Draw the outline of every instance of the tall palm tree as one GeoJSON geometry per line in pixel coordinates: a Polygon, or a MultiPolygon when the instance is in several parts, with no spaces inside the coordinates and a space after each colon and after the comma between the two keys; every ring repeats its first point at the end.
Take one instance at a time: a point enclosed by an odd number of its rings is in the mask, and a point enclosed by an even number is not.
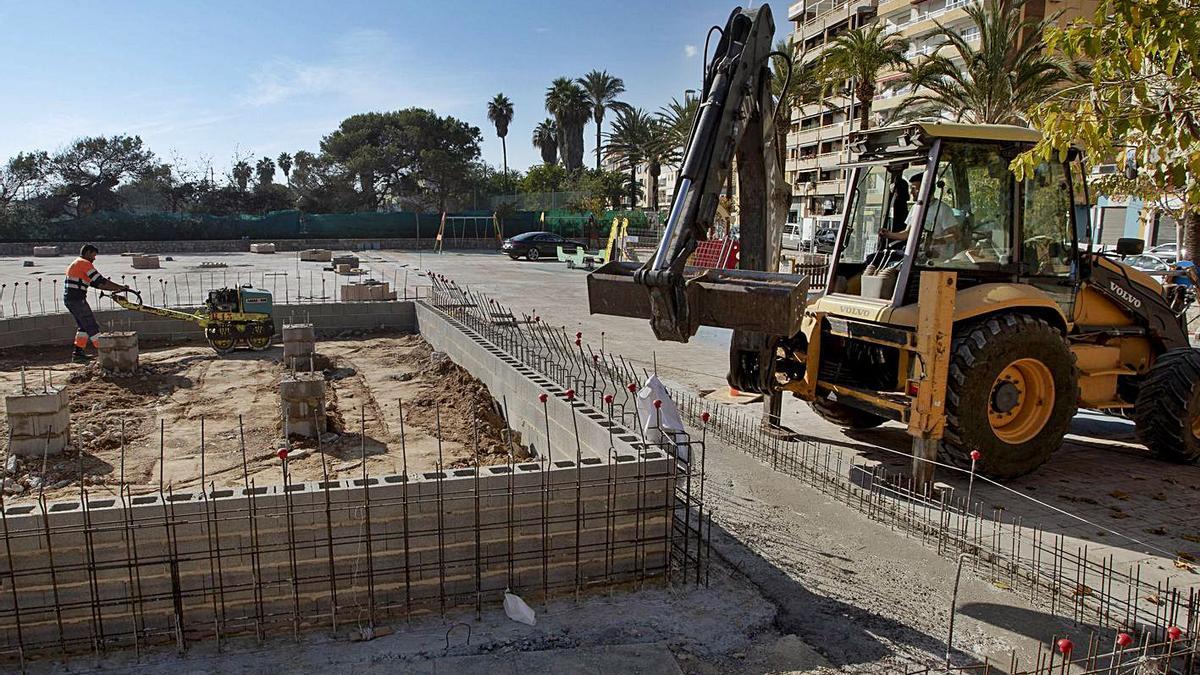
{"type": "Polygon", "coordinates": [[[246,189],[250,178],[253,174],[253,169],[247,161],[240,160],[232,166],[231,174],[238,188],[243,193],[246,189]]]}
{"type": "Polygon", "coordinates": [[[487,105],[487,118],[495,125],[497,133],[502,142],[503,164],[504,175],[508,176],[506,146],[506,138],[509,126],[513,117],[513,106],[511,100],[500,92],[487,105]]]}
{"type": "Polygon", "coordinates": [[[677,162],[680,150],[673,144],[673,137],[667,123],[661,117],[650,114],[639,108],[620,109],[608,137],[607,151],[623,159],[630,172],[631,192],[631,207],[636,205],[636,167],[644,163],[650,180],[649,191],[650,209],[658,209],[658,181],[662,165],[677,162]]]}
{"type": "Polygon", "coordinates": [[[610,109],[619,110],[628,106],[616,98],[626,91],[623,80],[610,74],[606,71],[593,70],[577,80],[587,93],[591,107],[592,119],[596,125],[596,170],[601,169],[602,154],[601,133],[606,110],[610,109]]]}
{"type": "Polygon", "coordinates": [[[276,162],[279,168],[285,176],[285,182],[290,186],[290,174],[293,163],[293,158],[288,152],[283,152],[277,157],[276,162]]]}
{"type": "Polygon", "coordinates": [[[823,53],[818,71],[821,79],[827,90],[839,88],[848,80],[852,83],[852,94],[858,105],[859,129],[869,129],[872,103],[877,90],[878,78],[885,69],[907,67],[908,61],[905,55],[909,43],[896,32],[886,33],[883,24],[875,23],[869,26],[849,31],[837,37],[823,53]]]}
{"type": "Polygon", "coordinates": [[[539,123],[534,129],[531,143],[540,151],[543,163],[549,166],[557,163],[557,156],[558,144],[557,140],[558,134],[557,126],[554,120],[548,118],[539,123]]]}
{"type": "Polygon", "coordinates": [[[582,168],[583,148],[583,129],[591,114],[591,104],[587,92],[576,82],[567,76],[554,79],[545,96],[546,109],[554,116],[557,123],[559,152],[566,170],[576,170],[582,168]]]}
{"type": "Polygon", "coordinates": [[[682,103],[673,97],[669,104],[660,109],[657,115],[665,125],[669,141],[682,157],[682,153],[689,138],[694,121],[699,111],[700,102],[698,97],[685,95],[682,103]]]}
{"type": "Polygon", "coordinates": [[[1071,79],[1071,70],[1068,63],[1047,50],[1042,36],[1046,27],[1052,20],[1020,17],[1023,0],[988,0],[982,5],[969,5],[965,10],[979,32],[979,48],[972,47],[959,32],[939,25],[935,34],[942,39],[937,50],[915,66],[908,79],[913,87],[925,89],[905,102],[903,113],[931,114],[960,121],[981,124],[1011,124],[1028,125],[1027,111],[1071,79]],[[941,54],[942,47],[949,47],[949,54],[941,54]]]}

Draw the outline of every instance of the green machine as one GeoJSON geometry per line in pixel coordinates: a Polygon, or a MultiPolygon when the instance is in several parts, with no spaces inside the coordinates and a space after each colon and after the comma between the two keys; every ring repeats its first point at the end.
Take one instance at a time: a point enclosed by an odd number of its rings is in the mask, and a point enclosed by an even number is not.
{"type": "Polygon", "coordinates": [[[218,354],[227,354],[243,343],[252,350],[259,351],[269,348],[275,331],[273,317],[273,298],[271,292],[246,285],[238,288],[225,288],[210,290],[203,306],[192,312],[171,309],[143,304],[137,291],[112,293],[112,298],[120,306],[129,310],[195,323],[204,329],[207,342],[218,354]]]}

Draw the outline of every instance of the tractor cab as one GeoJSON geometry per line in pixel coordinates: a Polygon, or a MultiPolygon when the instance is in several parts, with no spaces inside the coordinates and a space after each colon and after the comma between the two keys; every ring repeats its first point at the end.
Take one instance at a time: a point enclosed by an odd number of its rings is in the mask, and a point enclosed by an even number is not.
{"type": "Polygon", "coordinates": [[[1014,158],[1039,140],[1037,131],[1014,126],[920,123],[872,130],[852,137],[851,147],[856,156],[849,168],[848,194],[825,294],[872,301],[883,312],[917,302],[920,272],[940,270],[957,272],[959,290],[987,283],[1028,283],[1046,292],[1058,302],[1064,315],[1070,316],[1074,285],[1086,271],[1078,252],[1086,247],[1088,234],[1087,199],[1082,163],[1074,150],[1065,161],[1043,162],[1030,176],[1018,181],[1009,168],[1014,158]]]}

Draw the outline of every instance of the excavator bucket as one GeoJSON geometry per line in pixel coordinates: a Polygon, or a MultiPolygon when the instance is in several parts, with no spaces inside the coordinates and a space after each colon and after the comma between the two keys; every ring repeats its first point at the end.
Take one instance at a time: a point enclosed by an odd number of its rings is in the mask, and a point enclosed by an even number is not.
{"type": "MultiPolygon", "coordinates": [[[[795,335],[799,331],[809,285],[805,278],[787,274],[740,270],[724,270],[687,267],[684,271],[684,291],[686,299],[686,314],[693,324],[691,334],[697,326],[709,326],[788,337],[795,335]]],[[[639,263],[614,261],[601,266],[587,277],[590,313],[645,319],[652,319],[650,288],[635,281],[635,273],[642,267],[639,263]]]]}

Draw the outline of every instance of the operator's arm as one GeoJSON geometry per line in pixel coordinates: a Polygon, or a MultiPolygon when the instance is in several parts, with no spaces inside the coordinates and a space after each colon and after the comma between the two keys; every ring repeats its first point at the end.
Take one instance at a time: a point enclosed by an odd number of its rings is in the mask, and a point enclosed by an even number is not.
{"type": "Polygon", "coordinates": [[[132,290],[127,286],[121,285],[114,282],[101,275],[93,266],[92,269],[87,273],[89,285],[92,287],[113,292],[126,291],[132,290]]]}

